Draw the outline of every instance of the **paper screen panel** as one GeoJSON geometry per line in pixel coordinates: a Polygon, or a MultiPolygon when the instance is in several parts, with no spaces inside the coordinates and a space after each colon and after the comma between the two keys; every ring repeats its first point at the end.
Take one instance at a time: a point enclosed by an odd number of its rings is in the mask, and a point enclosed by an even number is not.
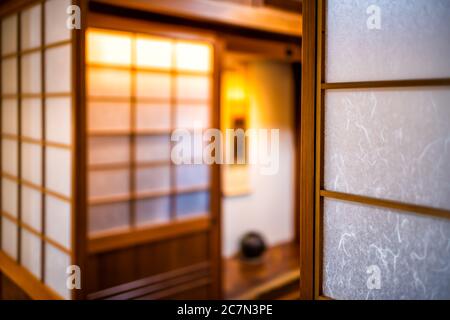
{"type": "Polygon", "coordinates": [[[1,190],[2,200],[2,210],[10,215],[16,217],[18,216],[17,212],[18,196],[18,186],[16,182],[6,178],[2,178],[2,186],[1,190]]]}
{"type": "Polygon", "coordinates": [[[11,15],[4,18],[1,23],[2,29],[2,35],[1,39],[2,47],[2,55],[5,55],[17,52],[18,45],[17,40],[18,39],[17,34],[17,15],[11,15]]]}
{"type": "Polygon", "coordinates": [[[36,52],[34,53],[26,54],[21,56],[21,78],[20,76],[21,84],[21,93],[28,94],[36,94],[41,92],[41,52],[36,52]]]}
{"type": "Polygon", "coordinates": [[[88,76],[88,94],[92,97],[129,97],[131,92],[131,73],[128,71],[108,69],[93,68],[89,68],[87,72],[88,76]]]}
{"type": "Polygon", "coordinates": [[[157,135],[155,136],[141,136],[136,138],[136,161],[139,162],[166,161],[170,161],[170,150],[171,144],[170,137],[166,135],[157,135]]]}
{"type": "Polygon", "coordinates": [[[48,243],[45,243],[45,283],[49,286],[65,299],[71,299],[71,291],[67,288],[66,283],[68,274],[66,273],[67,269],[71,264],[70,260],[70,256],[48,243]]]}
{"type": "Polygon", "coordinates": [[[37,278],[40,279],[41,277],[41,266],[42,262],[41,253],[41,247],[42,243],[40,238],[36,235],[32,233],[25,229],[21,229],[21,264],[37,278]]]}
{"type": "Polygon", "coordinates": [[[11,259],[17,260],[18,233],[18,229],[17,225],[6,217],[1,217],[2,221],[1,230],[2,230],[1,234],[2,240],[2,249],[11,259]]]}
{"type": "Polygon", "coordinates": [[[3,95],[10,94],[17,94],[17,81],[18,77],[17,70],[18,72],[17,65],[17,58],[2,59],[2,82],[1,91],[3,95]]]}
{"type": "Polygon", "coordinates": [[[39,140],[42,138],[42,117],[41,99],[35,98],[29,98],[21,100],[21,118],[22,124],[21,128],[22,136],[39,140]]]}
{"type": "Polygon", "coordinates": [[[66,248],[71,249],[71,206],[70,202],[64,201],[59,199],[52,196],[46,196],[46,233],[49,238],[55,241],[66,248]]]}
{"type": "Polygon", "coordinates": [[[136,65],[141,68],[169,69],[172,67],[173,47],[173,40],[168,39],[138,35],[136,42],[136,65]]]}
{"type": "Polygon", "coordinates": [[[110,102],[99,102],[89,101],[88,104],[88,112],[89,116],[88,121],[88,127],[89,131],[94,132],[108,131],[109,130],[126,131],[130,129],[130,103],[110,102]]]}
{"type": "Polygon", "coordinates": [[[17,99],[2,99],[2,110],[1,108],[2,116],[2,133],[17,135],[18,131],[18,108],[17,99]]]}
{"type": "Polygon", "coordinates": [[[167,131],[171,129],[171,111],[170,107],[169,102],[166,103],[154,104],[138,103],[136,107],[136,128],[139,130],[144,130],[167,131]]]}
{"type": "Polygon", "coordinates": [[[323,278],[323,286],[324,294],[334,299],[450,299],[450,270],[449,266],[450,256],[449,244],[450,234],[450,221],[398,211],[325,199],[324,207],[323,278]],[[380,275],[379,289],[373,289],[371,277],[380,275]]]}
{"type": "Polygon", "coordinates": [[[130,159],[130,141],[129,137],[90,137],[89,140],[89,164],[103,164],[124,163],[128,163],[130,159]]]}
{"type": "Polygon", "coordinates": [[[41,43],[41,6],[42,5],[38,4],[21,12],[21,49],[24,50],[40,47],[41,43]]]}
{"type": "Polygon", "coordinates": [[[325,132],[324,175],[325,188],[330,190],[441,208],[450,209],[450,150],[449,146],[450,136],[450,91],[447,87],[437,88],[427,88],[362,90],[352,91],[347,90],[327,91],[325,99],[326,105],[325,132]]]}
{"type": "Polygon", "coordinates": [[[131,45],[132,41],[131,34],[127,33],[115,32],[113,33],[94,29],[90,29],[87,33],[87,63],[124,66],[131,66],[131,45]]]}
{"type": "Polygon", "coordinates": [[[47,49],[45,53],[45,69],[46,67],[45,76],[45,88],[48,93],[66,93],[71,92],[71,67],[72,69],[71,60],[71,45],[65,45],[47,49]]]}
{"type": "Polygon", "coordinates": [[[139,200],[136,201],[136,224],[139,226],[143,226],[155,224],[159,224],[164,223],[170,221],[170,212],[171,208],[170,203],[170,197],[158,197],[154,198],[139,200]]]}
{"type": "Polygon", "coordinates": [[[181,75],[180,75],[176,79],[176,98],[181,101],[186,100],[197,100],[206,101],[210,98],[211,90],[211,78],[208,76],[181,75]]]}
{"type": "Polygon", "coordinates": [[[2,139],[2,171],[13,176],[18,177],[18,144],[17,140],[7,139],[2,139]]]}
{"type": "Polygon", "coordinates": [[[46,147],[46,184],[47,188],[53,191],[68,197],[72,196],[71,195],[72,183],[72,163],[71,154],[70,150],[60,148],[52,147],[46,147]]]}
{"type": "Polygon", "coordinates": [[[177,210],[176,214],[178,218],[190,217],[208,214],[209,210],[209,200],[210,196],[209,192],[198,192],[192,193],[180,194],[176,195],[176,206],[177,210]]]}
{"type": "Polygon", "coordinates": [[[171,95],[171,82],[172,80],[170,74],[164,73],[142,72],[137,71],[136,80],[136,98],[150,98],[170,101],[171,95]]]}
{"type": "Polygon", "coordinates": [[[98,232],[109,230],[129,228],[130,212],[130,206],[129,202],[119,202],[117,203],[112,203],[108,204],[91,206],[89,209],[89,232],[92,234],[98,232]]]}
{"type": "Polygon", "coordinates": [[[72,143],[72,120],[71,97],[66,97],[68,98],[62,97],[64,98],[46,98],[46,140],[49,141],[69,145],[72,143]]]}
{"type": "Polygon", "coordinates": [[[136,190],[138,193],[153,192],[159,192],[166,191],[170,190],[170,166],[156,166],[149,168],[140,168],[136,169],[136,190]]]}
{"type": "Polygon", "coordinates": [[[70,40],[71,36],[71,30],[67,26],[67,22],[68,16],[67,11],[68,7],[72,4],[72,0],[48,0],[45,4],[45,43],[50,44],[58,42],[70,40]]]}
{"type": "Polygon", "coordinates": [[[351,1],[329,0],[327,4],[326,57],[326,82],[339,82],[381,80],[436,78],[450,77],[450,30],[448,22],[450,18],[450,2],[446,0],[380,0],[375,2],[371,0],[351,1]],[[380,17],[379,29],[373,27],[373,18],[380,17]]]}
{"type": "Polygon", "coordinates": [[[177,128],[185,128],[189,129],[196,128],[208,128],[210,123],[209,118],[209,109],[208,105],[204,104],[198,105],[182,104],[177,106],[176,111],[176,116],[177,128]]]}
{"type": "Polygon", "coordinates": [[[41,211],[42,207],[42,196],[41,192],[35,189],[26,186],[22,186],[21,193],[21,203],[22,207],[21,216],[23,222],[30,226],[37,231],[41,232],[42,228],[42,215],[41,211]]]}
{"type": "Polygon", "coordinates": [[[176,166],[176,185],[177,189],[182,189],[180,190],[196,187],[207,187],[209,184],[209,175],[210,167],[206,165],[198,165],[195,164],[191,165],[180,165],[176,166]]]}
{"type": "Polygon", "coordinates": [[[175,55],[176,69],[182,71],[210,72],[212,67],[212,50],[211,46],[205,43],[199,43],[183,41],[177,41],[175,45],[175,55]]]}
{"type": "Polygon", "coordinates": [[[39,144],[23,143],[21,145],[22,149],[21,160],[21,174],[23,179],[36,185],[42,185],[42,148],[39,144]]]}
{"type": "Polygon", "coordinates": [[[111,170],[91,171],[89,175],[89,193],[90,197],[102,197],[124,195],[128,195],[129,191],[129,169],[123,169],[121,170],[111,170]]]}

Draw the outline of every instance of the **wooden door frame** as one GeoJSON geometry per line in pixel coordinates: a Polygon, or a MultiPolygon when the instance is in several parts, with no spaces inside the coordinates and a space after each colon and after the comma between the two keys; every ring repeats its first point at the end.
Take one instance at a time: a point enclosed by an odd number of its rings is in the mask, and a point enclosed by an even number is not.
{"type": "Polygon", "coordinates": [[[300,235],[300,299],[305,300],[314,300],[314,254],[315,216],[314,212],[315,206],[315,193],[314,189],[315,183],[315,126],[316,119],[315,112],[316,90],[316,38],[317,16],[317,0],[303,0],[302,9],[303,13],[302,26],[303,33],[302,44],[302,66],[301,99],[300,126],[300,173],[299,177],[300,219],[299,223],[300,235]]]}

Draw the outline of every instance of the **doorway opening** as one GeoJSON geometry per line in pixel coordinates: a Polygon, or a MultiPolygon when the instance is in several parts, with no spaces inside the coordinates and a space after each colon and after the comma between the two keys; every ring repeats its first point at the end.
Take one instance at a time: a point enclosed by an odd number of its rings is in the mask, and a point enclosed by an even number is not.
{"type": "Polygon", "coordinates": [[[238,161],[243,154],[247,162],[221,165],[221,193],[222,275],[223,299],[299,299],[299,241],[297,195],[297,152],[299,128],[297,118],[300,106],[299,93],[300,83],[300,64],[292,58],[274,57],[266,50],[250,53],[234,45],[230,51],[227,47],[223,56],[221,82],[221,128],[224,133],[230,129],[241,129],[246,135],[242,145],[233,145],[231,151],[226,145],[224,149],[225,154],[231,152],[238,161]],[[261,154],[261,137],[248,134],[250,130],[267,130],[268,152],[265,161],[249,162],[250,155],[261,154]],[[266,247],[260,256],[252,257],[245,250],[252,250],[253,243],[253,250],[259,251],[258,247],[266,247]],[[271,165],[270,173],[260,169],[271,165]],[[262,239],[263,246],[257,239],[262,239]]]}

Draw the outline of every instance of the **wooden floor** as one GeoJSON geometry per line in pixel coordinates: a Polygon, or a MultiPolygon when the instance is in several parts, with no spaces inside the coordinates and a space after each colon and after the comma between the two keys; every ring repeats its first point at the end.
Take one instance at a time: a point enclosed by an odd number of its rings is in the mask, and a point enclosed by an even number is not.
{"type": "Polygon", "coordinates": [[[291,242],[272,247],[266,252],[259,263],[242,261],[239,257],[233,257],[224,260],[223,269],[224,273],[223,275],[224,299],[251,299],[268,298],[266,299],[279,298],[294,299],[298,297],[299,289],[299,246],[295,243],[291,242]],[[270,292],[274,292],[271,296],[270,292]]]}

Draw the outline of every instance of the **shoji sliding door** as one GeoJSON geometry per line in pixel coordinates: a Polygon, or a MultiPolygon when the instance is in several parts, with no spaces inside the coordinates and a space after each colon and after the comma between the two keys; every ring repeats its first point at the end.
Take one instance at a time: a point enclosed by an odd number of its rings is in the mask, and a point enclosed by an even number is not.
{"type": "Polygon", "coordinates": [[[87,151],[88,189],[88,298],[146,299],[190,297],[218,297],[220,247],[218,240],[218,226],[215,222],[218,212],[218,167],[202,164],[202,132],[216,123],[218,69],[215,65],[215,40],[210,36],[146,21],[112,17],[107,15],[92,13],[89,17],[89,27],[86,34],[87,151]],[[177,164],[179,155],[170,156],[178,142],[170,139],[177,128],[187,133],[200,133],[200,137],[184,140],[192,164],[177,164]],[[148,289],[130,290],[139,281],[147,283],[148,289]],[[165,280],[156,286],[152,283],[160,278],[165,280]],[[108,261],[117,261],[114,265],[108,261]]]}
{"type": "Polygon", "coordinates": [[[322,296],[338,299],[450,299],[450,40],[450,2],[446,0],[377,0],[324,0],[319,2],[317,107],[316,234],[316,297],[322,296]]]}
{"type": "Polygon", "coordinates": [[[72,140],[72,73],[71,69],[72,33],[66,26],[67,15],[66,11],[72,2],[64,0],[36,1],[19,11],[1,18],[1,201],[1,252],[63,298],[71,298],[71,293],[66,286],[66,267],[72,264],[72,140]]]}

